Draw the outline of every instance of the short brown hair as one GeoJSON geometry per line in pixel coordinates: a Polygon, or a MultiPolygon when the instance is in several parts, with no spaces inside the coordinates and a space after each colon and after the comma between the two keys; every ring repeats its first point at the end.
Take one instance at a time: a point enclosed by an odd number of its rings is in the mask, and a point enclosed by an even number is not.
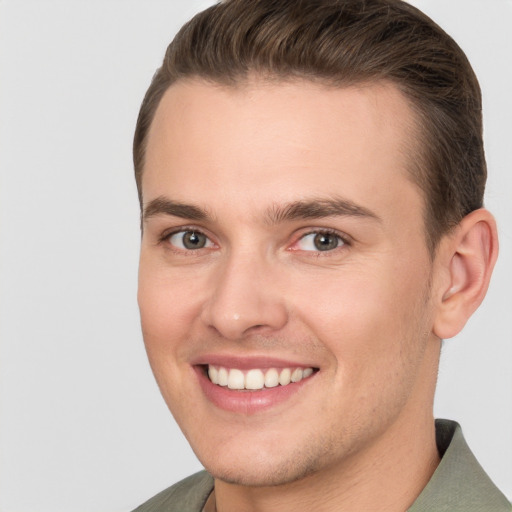
{"type": "Polygon", "coordinates": [[[482,206],[486,177],[486,168],[482,136],[481,93],[477,79],[464,53],[451,37],[419,10],[402,0],[225,0],[198,14],[183,26],[167,49],[163,63],[154,76],[141,107],[135,132],[133,151],[136,181],[142,206],[141,179],[148,133],[154,114],[165,91],[177,80],[196,77],[223,84],[237,84],[253,72],[274,79],[308,79],[342,87],[363,82],[384,80],[392,83],[404,93],[415,111],[419,129],[418,158],[412,158],[410,172],[413,180],[425,194],[425,220],[427,244],[432,255],[440,238],[470,212],[482,206]]]}

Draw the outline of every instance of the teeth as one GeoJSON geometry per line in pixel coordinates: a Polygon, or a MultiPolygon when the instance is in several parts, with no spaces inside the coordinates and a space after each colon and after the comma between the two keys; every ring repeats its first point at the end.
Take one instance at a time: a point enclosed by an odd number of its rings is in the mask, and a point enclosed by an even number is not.
{"type": "Polygon", "coordinates": [[[221,367],[219,370],[218,375],[218,384],[221,386],[227,386],[228,384],[228,373],[226,369],[221,367]]]}
{"type": "Polygon", "coordinates": [[[303,379],[303,370],[299,368],[298,368],[294,370],[291,375],[291,381],[293,382],[297,382],[303,379]]]}
{"type": "Polygon", "coordinates": [[[218,377],[219,371],[213,366],[209,366],[208,371],[208,375],[212,383],[217,384],[219,384],[219,380],[218,377]]]}
{"type": "Polygon", "coordinates": [[[244,376],[243,372],[237,369],[231,369],[229,372],[228,381],[227,385],[229,389],[239,390],[244,388],[244,376]]]}
{"type": "Polygon", "coordinates": [[[249,370],[245,377],[245,388],[253,390],[262,389],[264,386],[264,376],[262,371],[258,369],[249,370]]]}
{"type": "Polygon", "coordinates": [[[259,390],[265,388],[272,388],[279,385],[283,386],[303,380],[313,374],[313,368],[284,368],[280,370],[273,368],[264,371],[260,369],[252,369],[246,372],[234,368],[230,369],[208,365],[208,376],[212,383],[235,390],[259,390]]]}
{"type": "Polygon", "coordinates": [[[305,368],[303,371],[303,378],[306,378],[313,374],[313,368],[305,368]]]}
{"type": "Polygon", "coordinates": [[[279,384],[283,386],[288,385],[291,381],[291,370],[288,368],[284,368],[281,372],[279,376],[279,384]]]}
{"type": "Polygon", "coordinates": [[[265,379],[264,383],[265,387],[270,388],[275,387],[279,385],[279,374],[277,370],[272,368],[267,371],[265,375],[265,379]]]}

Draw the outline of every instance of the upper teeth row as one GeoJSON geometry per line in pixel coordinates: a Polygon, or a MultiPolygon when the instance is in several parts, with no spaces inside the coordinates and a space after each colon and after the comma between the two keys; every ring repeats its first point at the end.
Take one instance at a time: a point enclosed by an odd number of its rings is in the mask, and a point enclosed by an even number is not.
{"type": "Polygon", "coordinates": [[[255,390],[275,387],[279,385],[284,386],[294,382],[298,382],[303,379],[310,376],[313,372],[313,368],[284,368],[280,370],[273,368],[264,371],[260,369],[253,369],[249,370],[245,373],[241,370],[233,368],[229,369],[222,367],[208,366],[208,375],[212,383],[222,386],[226,386],[230,389],[242,390],[243,389],[255,390]]]}

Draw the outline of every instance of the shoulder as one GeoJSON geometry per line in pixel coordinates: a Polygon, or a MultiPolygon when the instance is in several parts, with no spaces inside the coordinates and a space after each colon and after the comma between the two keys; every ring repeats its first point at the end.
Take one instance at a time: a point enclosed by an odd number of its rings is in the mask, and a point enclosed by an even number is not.
{"type": "Polygon", "coordinates": [[[134,510],[133,512],[201,512],[206,500],[213,489],[213,479],[207,472],[203,471],[190,476],[168,488],[164,490],[134,510]]]}
{"type": "Polygon", "coordinates": [[[436,433],[438,449],[441,456],[441,461],[430,481],[408,512],[429,512],[438,511],[461,512],[511,512],[512,509],[507,499],[493,483],[480,465],[468,446],[463,436],[461,428],[456,422],[445,420],[436,420],[436,433]]]}

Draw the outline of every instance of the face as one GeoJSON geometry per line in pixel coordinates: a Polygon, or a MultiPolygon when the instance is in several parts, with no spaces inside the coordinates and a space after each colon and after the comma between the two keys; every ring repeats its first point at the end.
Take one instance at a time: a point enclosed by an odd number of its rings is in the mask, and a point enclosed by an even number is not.
{"type": "Polygon", "coordinates": [[[256,80],[236,87],[221,87],[199,81],[178,82],[167,91],[157,111],[149,135],[143,179],[144,215],[138,296],[146,348],[155,375],[166,402],[201,462],[213,475],[227,481],[253,485],[279,484],[348,464],[395,438],[400,429],[412,429],[419,416],[430,414],[435,376],[431,302],[429,296],[432,267],[425,242],[422,194],[407,176],[409,137],[414,130],[412,114],[402,95],[389,84],[337,89],[305,82],[271,84],[256,80]]]}

